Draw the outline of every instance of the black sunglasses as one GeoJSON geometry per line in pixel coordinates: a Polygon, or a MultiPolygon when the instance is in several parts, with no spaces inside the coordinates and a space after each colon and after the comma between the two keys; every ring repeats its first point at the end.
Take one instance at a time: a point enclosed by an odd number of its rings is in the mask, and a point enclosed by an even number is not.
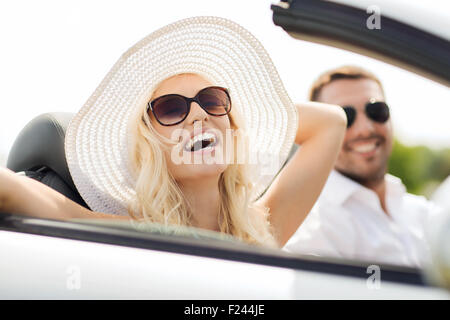
{"type": "MultiPolygon", "coordinates": [[[[390,114],[388,105],[384,102],[374,100],[370,100],[365,107],[365,112],[368,118],[375,122],[382,123],[386,122],[390,118],[390,114]]],[[[356,109],[352,106],[342,106],[347,116],[347,128],[350,128],[354,122],[356,118],[357,113],[356,109]]]]}
{"type": "Polygon", "coordinates": [[[231,99],[227,89],[215,86],[211,86],[203,89],[198,92],[195,97],[190,98],[177,94],[170,94],[161,96],[148,103],[147,112],[151,110],[156,119],[161,125],[170,126],[178,124],[184,121],[187,117],[190,111],[191,102],[195,102],[207,113],[214,116],[222,116],[228,114],[231,109],[231,99]]]}

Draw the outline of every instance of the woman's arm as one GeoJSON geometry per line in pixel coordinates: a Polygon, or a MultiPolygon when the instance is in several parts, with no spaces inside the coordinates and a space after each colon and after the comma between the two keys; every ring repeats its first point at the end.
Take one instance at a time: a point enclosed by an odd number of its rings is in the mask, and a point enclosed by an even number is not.
{"type": "Polygon", "coordinates": [[[345,113],[341,107],[317,102],[310,102],[297,105],[299,116],[299,124],[295,142],[301,146],[282,170],[264,195],[258,202],[270,209],[270,221],[274,229],[276,237],[282,247],[295,232],[304,220],[318,198],[339,153],[345,133],[347,120],[345,113]]]}
{"type": "Polygon", "coordinates": [[[79,205],[58,192],[37,181],[30,178],[17,175],[8,169],[0,167],[0,211],[10,213],[16,213],[28,216],[50,219],[66,220],[76,218],[90,218],[129,219],[129,217],[95,212],[89,210],[79,205]]]}

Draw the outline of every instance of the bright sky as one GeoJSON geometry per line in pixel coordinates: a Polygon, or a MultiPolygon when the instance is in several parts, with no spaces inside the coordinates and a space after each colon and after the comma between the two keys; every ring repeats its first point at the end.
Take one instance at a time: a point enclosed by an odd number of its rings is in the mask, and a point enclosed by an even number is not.
{"type": "MultiPolygon", "coordinates": [[[[450,108],[450,89],[383,63],[351,53],[293,39],[272,22],[271,0],[173,0],[169,1],[129,0],[105,0],[49,1],[18,0],[0,2],[0,164],[2,163],[1,154],[7,154],[17,134],[31,119],[42,113],[54,111],[76,112],[84,103],[119,57],[130,47],[151,32],[167,24],[187,17],[199,15],[212,15],[221,16],[238,22],[260,39],[272,58],[291,98],[297,102],[304,100],[311,82],[323,71],[344,64],[355,64],[366,67],[380,77],[385,87],[388,101],[391,106],[396,135],[404,142],[410,144],[425,144],[436,147],[450,147],[450,108]]],[[[429,7],[438,2],[440,6],[433,9],[450,14],[450,2],[435,0],[425,2],[429,7]]]]}

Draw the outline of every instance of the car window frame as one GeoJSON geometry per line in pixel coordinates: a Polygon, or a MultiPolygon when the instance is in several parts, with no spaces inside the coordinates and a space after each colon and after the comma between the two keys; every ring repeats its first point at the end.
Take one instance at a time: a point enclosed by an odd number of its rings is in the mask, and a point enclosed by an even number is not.
{"type": "Polygon", "coordinates": [[[392,19],[384,13],[381,16],[381,29],[369,29],[366,25],[367,20],[370,15],[363,9],[328,1],[308,0],[283,0],[279,3],[271,6],[274,24],[282,28],[294,38],[324,45],[334,47],[364,55],[401,68],[449,87],[450,83],[450,42],[434,34],[421,30],[414,26],[392,19]]]}
{"type": "Polygon", "coordinates": [[[367,279],[370,275],[367,268],[372,265],[378,265],[382,271],[382,281],[426,287],[436,287],[427,281],[422,270],[410,267],[381,264],[377,262],[348,260],[344,259],[291,254],[280,249],[273,249],[217,239],[209,239],[178,235],[167,235],[159,233],[151,233],[86,223],[25,217],[17,214],[0,213],[0,231],[9,231],[65,239],[76,240],[150,250],[226,260],[268,266],[286,268],[293,270],[307,271],[363,279],[367,279]]]}

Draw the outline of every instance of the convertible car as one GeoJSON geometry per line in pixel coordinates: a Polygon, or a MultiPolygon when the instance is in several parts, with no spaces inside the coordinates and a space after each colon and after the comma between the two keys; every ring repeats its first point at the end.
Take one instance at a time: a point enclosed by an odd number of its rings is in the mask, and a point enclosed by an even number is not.
{"type": "MultiPolygon", "coordinates": [[[[403,267],[304,255],[293,255],[283,251],[253,247],[214,233],[187,228],[183,229],[123,222],[85,220],[59,221],[31,218],[2,212],[0,219],[0,299],[265,299],[448,299],[450,279],[450,225],[446,220],[437,228],[433,263],[422,270],[403,267]]],[[[447,22],[416,18],[421,15],[398,14],[398,9],[389,1],[377,1],[383,8],[382,29],[369,28],[367,24],[369,1],[357,0],[347,1],[291,0],[272,5],[274,27],[279,26],[293,37],[356,52],[400,67],[447,86],[450,86],[450,29],[447,22]]],[[[18,173],[41,181],[82,205],[87,206],[78,193],[70,176],[64,156],[64,134],[73,113],[48,113],[35,118],[22,130],[9,154],[7,166],[18,173]]]]}

